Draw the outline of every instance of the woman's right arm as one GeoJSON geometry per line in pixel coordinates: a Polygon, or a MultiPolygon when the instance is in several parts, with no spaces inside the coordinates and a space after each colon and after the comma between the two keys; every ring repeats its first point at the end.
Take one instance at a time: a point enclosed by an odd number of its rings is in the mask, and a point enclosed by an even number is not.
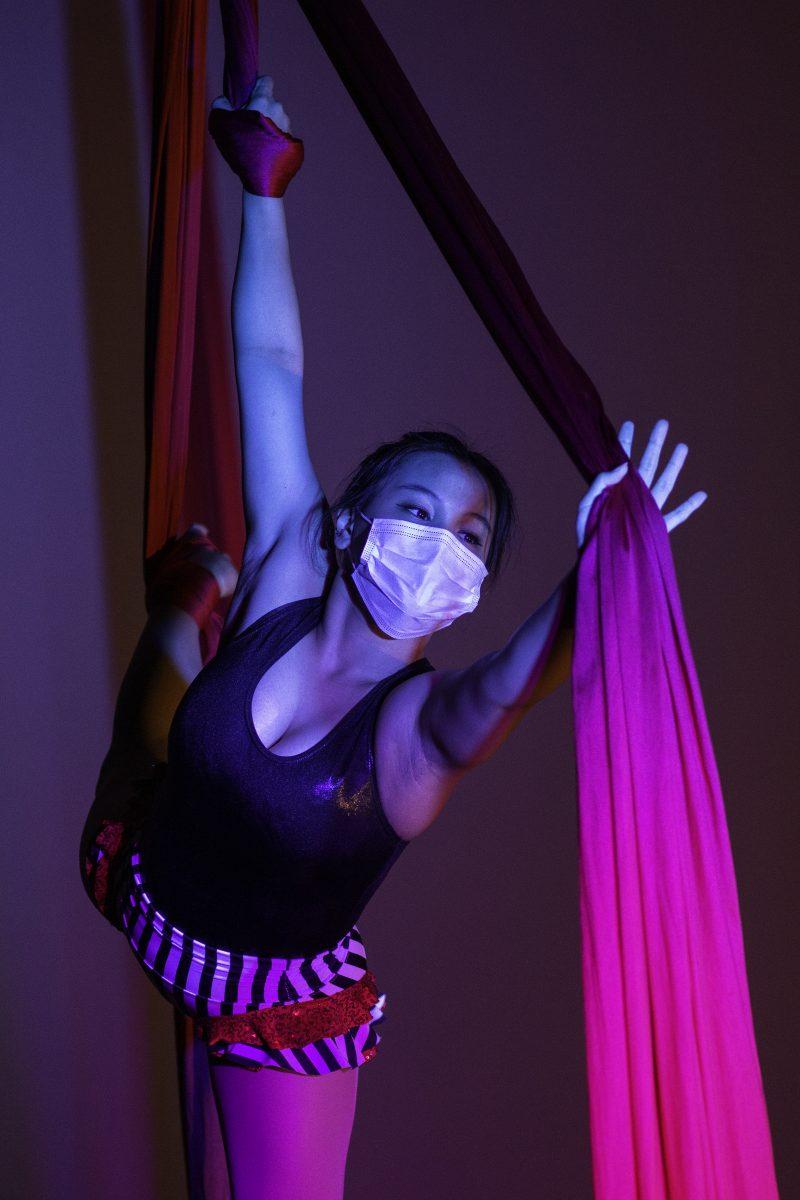
{"type": "MultiPolygon", "coordinates": [[[[243,188],[241,232],[231,305],[233,345],[239,404],[243,502],[246,540],[239,582],[226,617],[226,630],[239,632],[261,614],[285,602],[321,592],[324,574],[309,552],[307,517],[325,503],[324,493],[310,459],[303,410],[303,346],[298,303],[292,272],[283,197],[253,194],[243,188]]],[[[256,109],[289,134],[289,118],[272,95],[272,78],[260,75],[246,107],[256,109]]]]}
{"type": "Polygon", "coordinates": [[[242,190],[241,234],[231,306],[231,319],[241,428],[243,501],[248,543],[262,552],[269,550],[285,527],[321,500],[321,488],[309,457],[302,403],[303,353],[299,311],[289,255],[289,244],[282,197],[256,196],[242,190]]]}
{"type": "Polygon", "coordinates": [[[248,546],[262,554],[272,548],[287,526],[297,521],[322,499],[322,489],[309,457],[303,410],[303,347],[297,298],[291,268],[283,198],[259,196],[243,191],[241,236],[232,297],[232,332],[241,429],[244,510],[248,546]]]}

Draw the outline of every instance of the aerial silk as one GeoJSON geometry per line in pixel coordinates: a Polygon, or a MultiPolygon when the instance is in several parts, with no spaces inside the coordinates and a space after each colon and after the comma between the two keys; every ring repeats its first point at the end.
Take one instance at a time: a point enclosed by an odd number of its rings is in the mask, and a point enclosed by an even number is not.
{"type": "MultiPolygon", "coordinates": [[[[204,519],[216,545],[226,550],[239,568],[244,540],[236,395],[232,384],[230,353],[226,343],[229,320],[221,286],[213,195],[208,171],[203,169],[207,142],[205,74],[208,0],[168,0],[155,6],[152,132],[145,313],[145,461],[143,563],[193,520],[204,519]]],[[[173,1008],[183,1147],[190,1200],[231,1200],[228,1175],[204,1042],[193,1022],[173,1008]]],[[[218,608],[200,631],[200,646],[204,664],[216,653],[224,618],[218,608]]]]}
{"type": "MultiPolygon", "coordinates": [[[[683,616],[665,520],[633,463],[623,478],[594,500],[578,571],[572,686],[578,779],[580,916],[594,1195],[603,1200],[770,1200],[777,1194],[768,1120],[752,1019],[735,874],[719,777],[683,616]]],[[[243,536],[236,406],[227,338],[227,312],[215,274],[211,199],[204,189],[206,0],[166,0],[159,8],[156,38],[147,304],[145,555],[201,513],[217,543],[240,564],[243,536]]],[[[586,481],[626,460],[595,387],[548,323],[510,249],[453,160],[361,0],[299,0],[300,6],[393,169],[510,367],[586,481]]],[[[191,1022],[175,1013],[189,1190],[201,1200],[222,1200],[229,1195],[202,1054],[191,1022]]],[[[234,107],[245,104],[257,72],[256,0],[221,0],[226,44],[224,90],[234,107]]],[[[222,617],[216,612],[203,632],[204,662],[217,648],[222,617]]]]}

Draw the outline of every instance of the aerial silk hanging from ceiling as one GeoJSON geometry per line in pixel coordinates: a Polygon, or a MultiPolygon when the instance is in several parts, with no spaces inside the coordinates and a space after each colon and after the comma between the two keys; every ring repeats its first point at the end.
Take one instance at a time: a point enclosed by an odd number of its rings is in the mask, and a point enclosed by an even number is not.
{"type": "MultiPolygon", "coordinates": [[[[777,1197],[769,1125],[752,1019],[735,874],[720,783],[681,605],[665,521],[633,463],[624,477],[594,501],[579,564],[572,686],[578,779],[580,920],[594,1195],[599,1200],[768,1200],[777,1197]]],[[[211,527],[215,542],[240,564],[243,539],[236,396],[233,390],[227,315],[215,269],[213,205],[202,163],[207,142],[205,84],[206,0],[167,0],[157,8],[147,287],[145,557],[198,515],[211,527]]],[[[513,254],[450,155],[361,0],[299,0],[300,6],[393,169],[511,369],[586,481],[626,460],[596,389],[547,321],[513,254]]],[[[191,1023],[175,1012],[185,1139],[192,1197],[213,1200],[228,1196],[220,1143],[212,1141],[210,1097],[191,1023]]],[[[256,0],[221,0],[226,46],[224,90],[235,109],[245,104],[258,71],[256,0]]],[[[215,612],[202,634],[204,662],[216,652],[222,621],[215,612]]]]}

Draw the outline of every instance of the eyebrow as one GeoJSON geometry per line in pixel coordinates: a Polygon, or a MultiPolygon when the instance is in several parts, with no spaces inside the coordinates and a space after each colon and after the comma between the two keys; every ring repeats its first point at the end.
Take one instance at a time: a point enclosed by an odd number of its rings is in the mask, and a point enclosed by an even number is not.
{"type": "MultiPolygon", "coordinates": [[[[397,486],[402,489],[419,491],[423,492],[437,500],[441,501],[441,497],[431,489],[423,485],[411,483],[399,483],[397,486]]],[[[486,517],[479,513],[475,512],[469,512],[466,515],[474,518],[481,522],[490,534],[492,531],[492,526],[486,517]]]]}

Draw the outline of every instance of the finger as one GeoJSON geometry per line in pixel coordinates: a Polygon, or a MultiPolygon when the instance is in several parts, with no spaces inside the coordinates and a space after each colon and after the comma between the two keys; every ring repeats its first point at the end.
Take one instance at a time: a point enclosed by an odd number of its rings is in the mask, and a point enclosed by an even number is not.
{"type": "Polygon", "coordinates": [[[211,106],[213,108],[222,108],[227,110],[231,110],[232,106],[226,96],[222,95],[215,98],[211,106]]]}
{"type": "Polygon", "coordinates": [[[618,433],[618,439],[628,457],[630,457],[632,447],[634,431],[634,422],[627,420],[622,423],[618,433]]]}
{"type": "Polygon", "coordinates": [[[581,502],[581,506],[590,506],[594,498],[607,487],[619,481],[628,470],[628,463],[626,462],[611,470],[598,474],[593,481],[589,490],[581,502]]]}
{"type": "Polygon", "coordinates": [[[628,463],[624,463],[611,471],[602,473],[597,476],[586,494],[578,505],[577,519],[578,541],[580,546],[582,541],[583,533],[593,503],[597,496],[607,487],[619,481],[628,470],[628,463]]]}
{"type": "Polygon", "coordinates": [[[691,514],[704,503],[707,498],[707,493],[701,491],[694,494],[676,509],[669,514],[665,514],[665,521],[668,532],[686,520],[691,514]]]}
{"type": "Polygon", "coordinates": [[[251,95],[269,96],[271,97],[273,93],[274,83],[273,77],[267,75],[257,76],[251,95]]]}
{"type": "Polygon", "coordinates": [[[680,442],[675,448],[661,475],[653,486],[651,492],[660,510],[674,487],[675,482],[688,454],[688,446],[680,442]]]}
{"type": "Polygon", "coordinates": [[[669,422],[661,418],[654,426],[641,460],[639,468],[639,473],[648,487],[652,484],[661,450],[669,428],[669,422]]]}
{"type": "Polygon", "coordinates": [[[281,105],[277,105],[270,114],[272,119],[277,126],[285,132],[288,132],[289,128],[289,120],[284,110],[281,105]]]}

